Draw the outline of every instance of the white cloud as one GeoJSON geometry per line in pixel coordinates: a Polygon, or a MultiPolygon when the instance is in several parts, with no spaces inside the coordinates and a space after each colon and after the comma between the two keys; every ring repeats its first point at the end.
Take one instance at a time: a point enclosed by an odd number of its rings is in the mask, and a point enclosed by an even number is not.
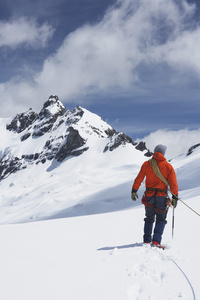
{"type": "MultiPolygon", "coordinates": [[[[52,93],[58,95],[62,101],[71,102],[75,97],[91,93],[109,92],[117,89],[123,95],[124,90],[134,92],[136,84],[138,90],[144,88],[140,71],[145,69],[146,65],[153,65],[156,71],[156,64],[163,63],[180,68],[183,73],[188,71],[188,67],[197,73],[200,68],[198,61],[200,61],[200,44],[196,41],[200,30],[198,26],[194,29],[188,29],[188,22],[195,10],[195,6],[187,4],[185,0],[176,1],[172,0],[124,0],[118,1],[116,5],[108,10],[102,20],[95,24],[83,26],[67,36],[56,53],[45,59],[41,73],[35,74],[33,82],[29,83],[23,78],[17,80],[13,79],[9,82],[1,85],[4,92],[0,95],[3,102],[8,96],[11,102],[25,103],[26,101],[38,103],[52,93]],[[21,90],[23,85],[23,93],[21,90]]],[[[52,33],[51,28],[46,25],[39,27],[34,22],[21,19],[17,26],[8,25],[6,29],[8,33],[14,28],[18,28],[15,33],[22,29],[22,34],[11,36],[0,31],[5,45],[15,46],[24,43],[37,46],[40,41],[44,44],[52,33]]]]}
{"type": "Polygon", "coordinates": [[[16,20],[6,21],[0,21],[0,47],[6,46],[14,49],[24,44],[34,48],[43,47],[46,45],[47,41],[51,38],[53,34],[53,30],[51,26],[45,23],[46,24],[38,25],[37,22],[33,19],[28,19],[24,17],[21,18],[16,20]]]}
{"type": "MultiPolygon", "coordinates": [[[[193,10],[194,6],[186,5],[185,1],[181,1],[182,5],[181,9],[171,0],[167,1],[163,0],[151,1],[137,1],[127,0],[118,2],[118,6],[109,10],[102,20],[97,25],[88,25],[78,29],[73,33],[67,36],[62,46],[57,53],[45,61],[42,72],[35,77],[36,82],[46,89],[50,86],[57,88],[63,98],[70,99],[75,96],[83,93],[87,93],[92,89],[103,91],[116,87],[125,89],[129,88],[140,80],[138,68],[141,64],[148,64],[162,62],[163,52],[169,55],[165,54],[163,61],[172,64],[172,56],[176,61],[176,55],[173,56],[173,51],[178,51],[177,46],[179,36],[183,30],[184,19],[190,15],[193,10]],[[168,52],[169,47],[168,40],[172,41],[171,57],[168,52]],[[165,36],[166,41],[161,41],[168,30],[170,33],[170,38],[165,36]]],[[[193,41],[195,37],[191,33],[190,37],[193,41]]],[[[200,50],[200,45],[196,52],[200,50]]],[[[193,67],[197,67],[194,63],[193,67]]],[[[184,40],[184,33],[182,37],[184,40]]]]}
{"type": "Polygon", "coordinates": [[[38,110],[41,109],[41,101],[45,101],[49,98],[47,98],[50,94],[48,92],[48,96],[46,96],[46,98],[42,98],[40,94],[40,91],[31,84],[33,83],[27,82],[20,82],[14,79],[13,80],[4,84],[0,84],[0,89],[1,113],[0,117],[14,117],[15,114],[23,112],[31,108],[38,110]]]}
{"type": "Polygon", "coordinates": [[[159,62],[166,62],[170,66],[177,69],[181,72],[188,72],[188,71],[196,73],[200,77],[200,38],[199,40],[200,34],[200,28],[195,29],[197,30],[191,31],[185,31],[181,33],[177,38],[172,41],[171,40],[164,45],[155,48],[152,54],[152,59],[159,62]]]}
{"type": "Polygon", "coordinates": [[[146,136],[140,140],[147,142],[146,143],[147,148],[151,150],[153,152],[156,145],[161,144],[165,145],[167,146],[166,157],[168,159],[174,158],[181,154],[186,153],[187,153],[189,148],[194,145],[199,143],[200,141],[200,129],[194,130],[189,130],[185,129],[183,130],[175,131],[163,130],[159,130],[150,134],[150,135],[146,136]]]}

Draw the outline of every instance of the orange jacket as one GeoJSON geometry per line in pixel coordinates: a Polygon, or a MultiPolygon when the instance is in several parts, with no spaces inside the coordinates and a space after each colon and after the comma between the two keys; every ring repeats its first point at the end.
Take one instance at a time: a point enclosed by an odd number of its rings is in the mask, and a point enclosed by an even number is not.
{"type": "MultiPolygon", "coordinates": [[[[151,188],[163,189],[167,189],[166,185],[156,176],[152,167],[149,162],[150,161],[145,161],[147,162],[144,162],[139,173],[136,178],[133,184],[133,188],[134,190],[138,190],[141,184],[145,177],[146,176],[145,186],[151,188]]],[[[178,195],[178,188],[176,176],[175,172],[171,164],[168,163],[165,158],[161,153],[157,152],[153,154],[153,158],[156,159],[159,168],[161,172],[164,177],[169,183],[170,189],[173,194],[178,195]]],[[[148,191],[147,191],[146,195],[150,197],[156,192],[148,191]]],[[[163,193],[163,192],[158,191],[157,194],[159,196],[163,196],[163,193]]],[[[166,195],[166,193],[164,193],[164,195],[166,195]]]]}

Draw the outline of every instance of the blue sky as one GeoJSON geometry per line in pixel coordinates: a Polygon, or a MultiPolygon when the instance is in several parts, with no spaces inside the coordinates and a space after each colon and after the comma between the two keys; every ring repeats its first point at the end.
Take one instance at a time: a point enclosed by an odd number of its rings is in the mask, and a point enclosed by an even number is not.
{"type": "Polygon", "coordinates": [[[111,0],[59,0],[55,1],[47,0],[40,1],[24,0],[0,0],[0,102],[1,106],[0,117],[9,117],[32,108],[38,112],[51,94],[56,94],[65,105],[67,109],[73,109],[76,105],[80,105],[98,114],[117,130],[122,131],[129,135],[134,139],[143,137],[160,129],[175,131],[185,129],[191,130],[200,128],[200,96],[200,12],[199,1],[173,0],[125,0],[121,1],[111,0]]]}

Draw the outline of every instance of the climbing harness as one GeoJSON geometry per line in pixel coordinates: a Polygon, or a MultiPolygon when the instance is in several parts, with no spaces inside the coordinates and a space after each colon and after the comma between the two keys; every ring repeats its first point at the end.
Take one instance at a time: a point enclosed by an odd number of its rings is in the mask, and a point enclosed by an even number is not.
{"type": "MultiPolygon", "coordinates": [[[[146,195],[145,193],[143,197],[142,199],[142,203],[147,207],[154,207],[155,211],[158,213],[159,213],[163,214],[167,212],[169,204],[167,204],[169,198],[167,196],[166,201],[166,209],[162,209],[155,207],[155,204],[151,203],[149,203],[153,197],[155,199],[156,196],[158,192],[160,192],[164,194],[162,195],[167,195],[167,189],[152,188],[148,187],[146,188],[146,192],[154,192],[153,196],[152,196],[148,199],[146,195]]],[[[171,200],[170,201],[171,203],[171,200]]]]}

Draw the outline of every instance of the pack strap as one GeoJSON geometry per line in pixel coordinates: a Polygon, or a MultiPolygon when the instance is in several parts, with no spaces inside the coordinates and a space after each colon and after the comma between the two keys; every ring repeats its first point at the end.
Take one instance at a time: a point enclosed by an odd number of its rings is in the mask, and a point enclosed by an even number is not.
{"type": "Polygon", "coordinates": [[[168,182],[164,177],[161,172],[155,159],[153,158],[152,157],[149,161],[149,163],[150,163],[152,167],[154,172],[156,175],[167,187],[168,189],[169,184],[168,182]]]}

